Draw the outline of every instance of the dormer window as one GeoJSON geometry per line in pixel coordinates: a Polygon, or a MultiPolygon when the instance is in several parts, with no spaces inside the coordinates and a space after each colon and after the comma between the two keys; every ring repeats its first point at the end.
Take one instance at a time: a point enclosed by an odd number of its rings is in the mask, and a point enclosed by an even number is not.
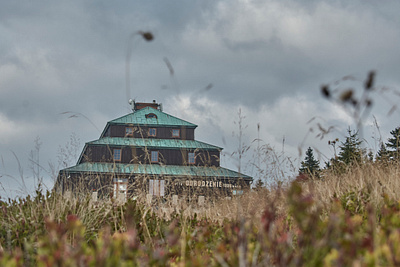
{"type": "Polygon", "coordinates": [[[179,138],[180,136],[180,129],[172,129],[172,137],[179,138]]]}
{"type": "Polygon", "coordinates": [[[126,127],[125,130],[125,136],[133,136],[133,127],[126,127]]]}
{"type": "Polygon", "coordinates": [[[148,113],[150,114],[146,114],[145,117],[148,118],[153,118],[157,119],[157,115],[153,113],[148,113]]]}
{"type": "Polygon", "coordinates": [[[148,136],[155,137],[156,135],[156,128],[149,128],[148,131],[148,136]]]}

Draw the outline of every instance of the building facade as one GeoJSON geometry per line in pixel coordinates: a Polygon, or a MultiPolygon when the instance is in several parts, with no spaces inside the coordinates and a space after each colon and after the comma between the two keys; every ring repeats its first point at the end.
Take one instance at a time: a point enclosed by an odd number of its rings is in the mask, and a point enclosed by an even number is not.
{"type": "Polygon", "coordinates": [[[250,187],[252,177],[224,168],[220,166],[220,153],[223,148],[195,140],[195,133],[196,125],[163,112],[160,104],[154,103],[133,103],[132,113],[108,122],[99,139],[86,143],[76,165],[59,171],[56,187],[63,192],[68,191],[89,190],[103,197],[112,196],[120,196],[131,197],[146,194],[161,197],[167,197],[171,195],[181,195],[204,196],[209,197],[222,195],[226,196],[241,194],[245,189],[250,187]]]}

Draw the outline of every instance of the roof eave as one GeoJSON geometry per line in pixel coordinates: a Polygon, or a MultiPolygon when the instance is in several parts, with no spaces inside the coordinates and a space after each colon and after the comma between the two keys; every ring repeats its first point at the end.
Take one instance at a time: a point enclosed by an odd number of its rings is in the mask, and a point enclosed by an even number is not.
{"type": "Polygon", "coordinates": [[[108,122],[107,125],[127,125],[131,126],[148,127],[156,127],[154,126],[161,127],[175,127],[179,128],[183,127],[185,128],[194,129],[198,127],[198,125],[185,125],[167,124],[155,124],[137,123],[130,123],[112,122],[108,122]]]}
{"type": "Polygon", "coordinates": [[[78,159],[77,164],[77,165],[80,164],[83,157],[84,153],[86,150],[88,146],[88,143],[85,143],[84,148],[83,148],[81,153],[78,159]]]}

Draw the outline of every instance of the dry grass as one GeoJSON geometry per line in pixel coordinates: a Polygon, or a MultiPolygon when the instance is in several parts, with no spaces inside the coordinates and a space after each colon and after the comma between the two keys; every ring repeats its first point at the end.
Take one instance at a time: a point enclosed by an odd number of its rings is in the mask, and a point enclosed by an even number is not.
{"type": "Polygon", "coordinates": [[[323,180],[316,180],[305,182],[303,187],[305,191],[314,195],[316,201],[328,209],[331,203],[334,198],[340,198],[351,192],[359,193],[361,192],[368,193],[369,203],[373,205],[376,209],[383,204],[384,196],[385,194],[389,199],[396,200],[400,199],[400,167],[398,164],[384,165],[376,163],[371,163],[359,166],[355,166],[348,168],[345,174],[339,175],[328,173],[327,172],[323,180]]]}
{"type": "Polygon", "coordinates": [[[89,196],[41,195],[40,191],[34,199],[25,199],[12,203],[2,203],[0,222],[0,243],[7,255],[19,257],[18,249],[22,247],[27,262],[47,260],[60,251],[68,255],[72,247],[80,248],[72,251],[94,260],[84,253],[92,250],[97,254],[100,244],[102,249],[105,243],[110,251],[122,251],[135,254],[128,257],[114,256],[107,260],[125,261],[129,259],[152,260],[162,260],[166,263],[177,261],[183,263],[198,261],[198,266],[211,265],[237,265],[241,262],[251,262],[257,266],[266,266],[272,263],[276,266],[324,266],[328,263],[336,263],[331,266],[350,266],[353,261],[361,261],[373,250],[377,254],[367,262],[379,261],[382,266],[399,266],[395,260],[391,265],[392,254],[383,254],[381,247],[399,245],[388,236],[398,236],[399,212],[398,202],[400,193],[399,166],[393,163],[387,166],[370,163],[362,166],[354,166],[341,175],[325,173],[323,180],[312,180],[283,184],[276,188],[251,190],[239,197],[208,200],[203,204],[183,200],[175,204],[159,199],[149,204],[144,196],[136,202],[123,203],[112,199],[93,202],[89,196]],[[60,238],[61,248],[54,248],[53,238],[60,238]],[[49,258],[26,258],[46,252],[49,258]],[[154,254],[158,249],[165,254],[154,254]],[[48,249],[35,251],[36,247],[48,249]],[[374,250],[374,244],[381,246],[374,250]],[[385,230],[376,231],[377,227],[385,230]]]}
{"type": "MultiPolygon", "coordinates": [[[[310,180],[302,182],[303,194],[312,196],[315,204],[327,212],[329,212],[335,199],[345,199],[350,194],[354,195],[353,201],[363,202],[363,206],[368,203],[378,210],[384,205],[384,200],[385,196],[391,200],[396,200],[400,199],[400,166],[396,164],[384,165],[376,163],[371,163],[358,166],[349,167],[345,173],[340,175],[327,172],[322,180],[310,180]]],[[[190,217],[195,214],[219,222],[238,218],[252,221],[254,223],[259,223],[266,207],[272,203],[276,206],[278,213],[283,216],[287,215],[287,198],[286,200],[287,189],[290,185],[289,183],[278,188],[255,190],[250,190],[242,196],[229,199],[223,198],[213,201],[206,201],[203,205],[199,205],[196,201],[181,203],[175,206],[169,201],[162,203],[156,203],[148,207],[153,210],[160,216],[165,218],[169,218],[173,212],[181,213],[190,217]]]]}

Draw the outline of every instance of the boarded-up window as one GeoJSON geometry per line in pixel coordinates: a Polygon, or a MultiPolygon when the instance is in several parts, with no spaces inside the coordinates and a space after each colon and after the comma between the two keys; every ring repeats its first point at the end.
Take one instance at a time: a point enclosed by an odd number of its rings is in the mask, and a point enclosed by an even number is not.
{"type": "Polygon", "coordinates": [[[165,180],[156,180],[150,179],[149,182],[149,193],[150,195],[159,196],[164,196],[165,194],[165,180]]]}

